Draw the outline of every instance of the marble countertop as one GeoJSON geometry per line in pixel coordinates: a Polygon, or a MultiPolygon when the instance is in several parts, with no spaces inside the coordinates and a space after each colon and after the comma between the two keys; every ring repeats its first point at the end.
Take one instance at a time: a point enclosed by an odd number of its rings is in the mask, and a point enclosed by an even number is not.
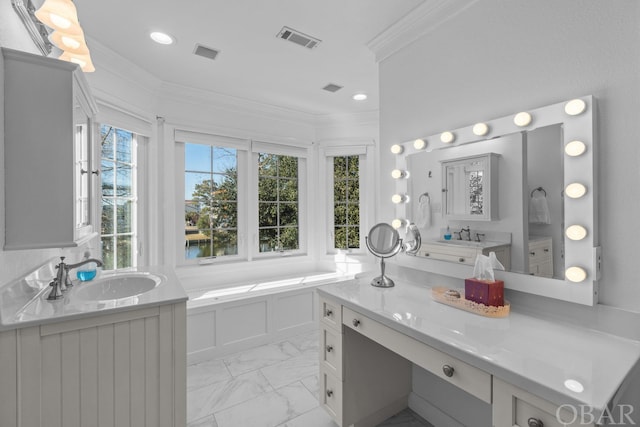
{"type": "Polygon", "coordinates": [[[588,329],[549,321],[520,313],[513,306],[508,317],[499,319],[484,317],[432,301],[430,286],[399,282],[392,288],[377,288],[369,285],[371,278],[365,278],[319,287],[318,292],[323,296],[338,300],[343,305],[389,327],[479,368],[503,380],[557,404],[587,404],[597,413],[602,413],[610,402],[614,401],[618,391],[623,389],[640,358],[640,342],[630,340],[588,329]],[[581,392],[570,390],[565,383],[574,389],[577,381],[584,388],[581,392]]]}
{"type": "Polygon", "coordinates": [[[64,297],[58,300],[50,301],[46,299],[51,289],[49,285],[56,272],[52,267],[45,265],[24,278],[10,283],[0,288],[0,331],[15,329],[34,325],[51,323],[119,312],[186,301],[188,297],[172,269],[161,267],[145,267],[120,270],[116,273],[108,272],[103,273],[92,282],[80,282],[73,279],[74,286],[64,293],[64,297]],[[83,287],[100,280],[106,279],[119,275],[151,275],[160,278],[159,284],[149,291],[141,294],[118,299],[92,300],[83,299],[76,296],[76,292],[83,287]]]}

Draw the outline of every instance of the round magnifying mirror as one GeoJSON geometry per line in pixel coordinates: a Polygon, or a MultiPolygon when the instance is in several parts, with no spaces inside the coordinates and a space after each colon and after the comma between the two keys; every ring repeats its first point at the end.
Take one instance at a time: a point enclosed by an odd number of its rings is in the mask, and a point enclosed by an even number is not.
{"type": "Polygon", "coordinates": [[[381,259],[381,275],[373,279],[370,285],[380,287],[394,287],[394,282],[385,275],[385,266],[384,259],[398,253],[402,247],[402,242],[397,231],[390,225],[385,223],[381,223],[373,226],[366,238],[366,245],[370,252],[381,259]]]}

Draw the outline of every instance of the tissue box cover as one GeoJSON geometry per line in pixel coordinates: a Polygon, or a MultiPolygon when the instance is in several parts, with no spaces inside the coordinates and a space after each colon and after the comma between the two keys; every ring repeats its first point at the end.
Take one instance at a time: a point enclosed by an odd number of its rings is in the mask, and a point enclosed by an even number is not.
{"type": "Polygon", "coordinates": [[[493,281],[473,278],[465,279],[465,299],[489,306],[504,306],[504,281],[500,280],[493,281]]]}

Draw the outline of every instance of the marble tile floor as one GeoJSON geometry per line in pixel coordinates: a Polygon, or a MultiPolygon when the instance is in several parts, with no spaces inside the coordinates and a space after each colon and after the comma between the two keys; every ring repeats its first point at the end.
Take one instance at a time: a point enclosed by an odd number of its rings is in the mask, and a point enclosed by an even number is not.
{"type": "MultiPolygon", "coordinates": [[[[187,366],[187,427],[337,427],[319,404],[317,398],[319,387],[318,381],[319,347],[318,332],[313,332],[296,336],[280,342],[257,347],[216,359],[187,366]]],[[[407,408],[378,427],[433,427],[429,423],[407,408]]]]}

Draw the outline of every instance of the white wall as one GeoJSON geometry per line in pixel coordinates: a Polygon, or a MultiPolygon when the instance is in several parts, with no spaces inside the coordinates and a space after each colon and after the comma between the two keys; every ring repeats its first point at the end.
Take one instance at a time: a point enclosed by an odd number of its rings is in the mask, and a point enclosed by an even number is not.
{"type": "MultiPolygon", "coordinates": [[[[563,101],[578,96],[593,94],[597,101],[600,180],[600,240],[603,250],[603,268],[600,289],[600,303],[640,311],[640,287],[637,282],[635,246],[640,239],[640,230],[637,226],[640,196],[636,183],[640,180],[640,154],[637,142],[636,117],[640,109],[640,24],[640,5],[635,0],[618,0],[611,2],[588,0],[565,2],[550,0],[527,2],[507,0],[484,0],[478,2],[380,63],[381,200],[393,194],[394,183],[386,171],[393,169],[393,159],[389,152],[389,145],[521,111],[563,101]]],[[[394,217],[391,203],[382,202],[379,220],[389,221],[394,217]]]]}

